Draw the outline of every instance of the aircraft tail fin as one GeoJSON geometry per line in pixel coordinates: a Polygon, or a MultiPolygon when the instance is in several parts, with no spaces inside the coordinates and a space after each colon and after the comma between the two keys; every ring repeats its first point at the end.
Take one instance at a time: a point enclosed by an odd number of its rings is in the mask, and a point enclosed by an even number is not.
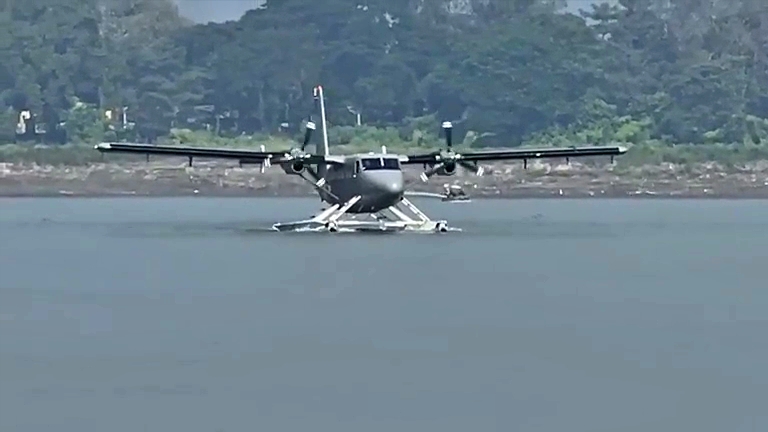
{"type": "Polygon", "coordinates": [[[328,138],[327,129],[327,123],[324,100],[323,90],[322,86],[319,85],[314,88],[314,95],[315,105],[319,104],[320,111],[321,117],[323,140],[322,148],[318,148],[317,153],[326,156],[330,155],[328,138]]]}

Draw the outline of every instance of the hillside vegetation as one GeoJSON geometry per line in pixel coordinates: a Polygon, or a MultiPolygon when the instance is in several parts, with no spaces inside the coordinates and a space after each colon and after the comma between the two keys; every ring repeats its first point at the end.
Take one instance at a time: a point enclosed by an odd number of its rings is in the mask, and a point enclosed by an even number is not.
{"type": "Polygon", "coordinates": [[[383,144],[395,150],[439,146],[439,121],[452,120],[461,146],[490,147],[624,143],[637,145],[629,154],[638,161],[718,159],[735,162],[764,157],[768,133],[768,4],[763,0],[707,0],[703,1],[621,0],[619,6],[599,5],[579,16],[564,13],[558,0],[272,0],[238,20],[221,24],[194,25],[180,17],[171,0],[0,0],[0,141],[18,145],[0,149],[0,159],[8,161],[41,154],[67,154],[72,163],[92,158],[84,144],[119,139],[236,145],[289,146],[301,133],[302,123],[312,110],[312,88],[321,82],[326,92],[332,142],[340,150],[374,149],[383,144]],[[43,135],[38,142],[69,145],[56,149],[35,149],[15,135],[19,111],[31,110],[43,135]],[[121,124],[123,106],[129,123],[121,124]],[[105,110],[113,111],[112,120],[104,117],[105,110]],[[358,112],[364,125],[355,127],[358,112]]]}

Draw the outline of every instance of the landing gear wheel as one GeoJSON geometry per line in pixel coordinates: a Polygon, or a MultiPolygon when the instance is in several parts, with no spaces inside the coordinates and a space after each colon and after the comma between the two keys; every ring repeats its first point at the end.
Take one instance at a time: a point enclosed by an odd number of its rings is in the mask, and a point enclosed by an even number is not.
{"type": "Polygon", "coordinates": [[[338,225],[334,222],[330,222],[326,224],[326,229],[327,227],[328,231],[333,233],[338,232],[338,225]]]}
{"type": "Polygon", "coordinates": [[[441,232],[439,233],[444,233],[448,231],[446,224],[443,222],[438,222],[436,226],[436,231],[441,232]]]}

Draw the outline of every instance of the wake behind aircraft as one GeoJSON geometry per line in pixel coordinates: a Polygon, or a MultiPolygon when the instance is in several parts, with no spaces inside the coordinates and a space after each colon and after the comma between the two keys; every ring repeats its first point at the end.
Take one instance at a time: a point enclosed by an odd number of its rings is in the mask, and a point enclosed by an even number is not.
{"type": "Polygon", "coordinates": [[[322,125],[323,145],[312,154],[305,151],[316,128],[311,116],[306,124],[304,139],[301,147],[283,151],[259,151],[244,149],[235,149],[155,145],[131,143],[100,143],[94,148],[103,153],[132,153],[188,157],[190,167],[194,158],[206,158],[235,160],[242,164],[260,164],[264,168],[278,164],[286,174],[299,176],[311,184],[323,202],[330,206],[310,219],[287,223],[276,223],[272,229],[279,231],[394,231],[445,232],[459,229],[449,227],[446,220],[432,220],[405,197],[406,191],[402,169],[406,165],[423,165],[425,170],[420,177],[425,182],[433,176],[454,176],[459,166],[480,176],[484,173],[479,161],[523,160],[526,165],[529,159],[613,156],[624,154],[626,149],[619,146],[598,146],[538,149],[522,149],[455,153],[452,147],[452,125],[449,121],[442,124],[446,142],[445,150],[409,155],[389,154],[383,146],[381,152],[361,153],[349,155],[332,155],[329,150],[325,105],[322,86],[314,88],[315,105],[319,105],[322,125]]]}

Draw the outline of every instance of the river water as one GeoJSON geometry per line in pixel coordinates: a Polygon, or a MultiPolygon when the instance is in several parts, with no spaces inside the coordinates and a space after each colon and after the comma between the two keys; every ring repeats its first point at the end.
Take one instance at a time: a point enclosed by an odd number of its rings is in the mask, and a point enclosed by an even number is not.
{"type": "Polygon", "coordinates": [[[331,431],[675,431],[768,431],[768,201],[576,200],[480,200],[465,205],[416,200],[428,213],[464,228],[464,232],[439,235],[274,234],[266,229],[274,222],[305,218],[319,208],[317,199],[4,199],[0,200],[0,430],[12,432],[161,432],[278,431],[308,430],[331,431]]]}

